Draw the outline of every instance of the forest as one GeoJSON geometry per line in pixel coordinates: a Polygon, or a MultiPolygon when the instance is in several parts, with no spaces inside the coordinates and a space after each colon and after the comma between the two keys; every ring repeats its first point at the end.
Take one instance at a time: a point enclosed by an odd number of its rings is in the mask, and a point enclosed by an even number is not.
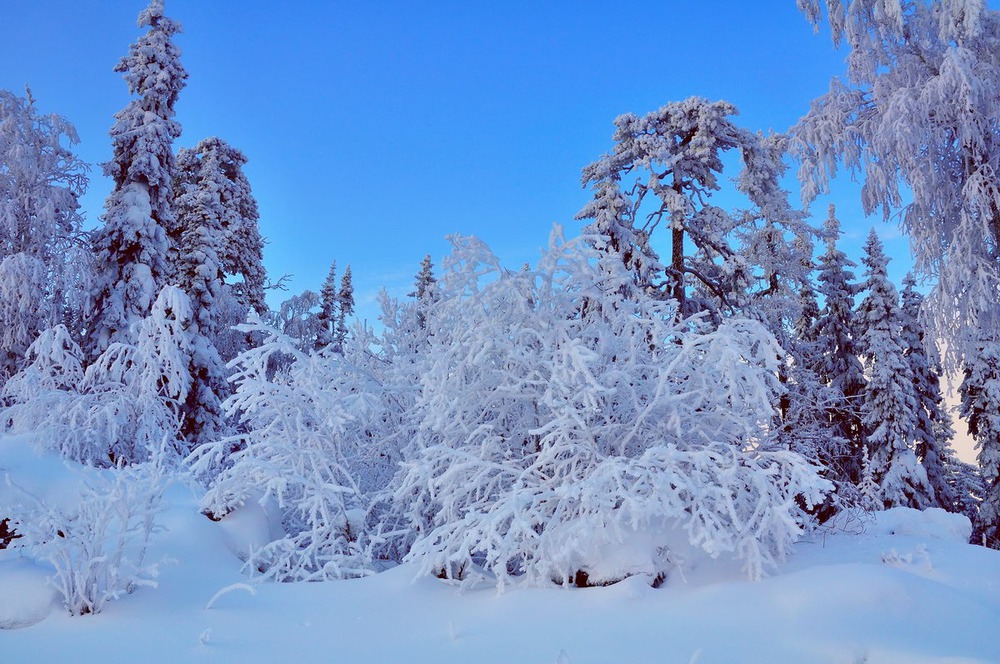
{"type": "Polygon", "coordinates": [[[289,582],[368,577],[409,563],[423,575],[471,586],[604,586],[641,576],[657,587],[697,559],[733,558],[750,580],[766,577],[815,527],[855,512],[939,508],[969,518],[972,544],[1000,550],[1000,13],[975,0],[797,0],[806,19],[850,50],[844,72],[791,129],[766,135],[740,126],[732,103],[693,97],[616,119],[608,151],[581,169],[591,199],[570,225],[554,227],[538,262],[510,268],[475,236],[453,235],[449,255],[415,265],[412,293],[400,299],[383,292],[377,325],[356,320],[352,267],[333,263],[324,284],[272,306],[283,280],[266,275],[258,209],[240,150],[216,135],[177,150],[182,129],[174,109],[188,79],[163,0],[152,0],[137,18],[143,33],[117,65],[131,96],[109,133],[114,157],[100,166],[114,184],[96,229],[85,230],[79,201],[88,185],[86,165],[74,155],[75,129],[62,115],[41,115],[31,93],[0,92],[0,432],[74,465],[84,492],[69,502],[38,496],[9,474],[0,492],[0,546],[49,565],[64,608],[71,615],[100,613],[110,602],[154,583],[156,565],[145,554],[170,483],[195,487],[204,519],[222,522],[252,505],[269,515],[270,537],[241,553],[247,580],[289,582]],[[840,249],[841,221],[833,205],[819,220],[795,206],[788,185],[793,170],[805,201],[815,200],[840,170],[857,175],[865,211],[898,218],[914,249],[914,272],[897,285],[888,276],[889,259],[874,229],[858,266],[840,249]],[[943,401],[948,376],[959,376],[960,416],[977,446],[978,466],[962,462],[952,449],[953,425],[943,401]],[[733,179],[742,202],[729,210],[715,203],[723,178],[733,179]]]}

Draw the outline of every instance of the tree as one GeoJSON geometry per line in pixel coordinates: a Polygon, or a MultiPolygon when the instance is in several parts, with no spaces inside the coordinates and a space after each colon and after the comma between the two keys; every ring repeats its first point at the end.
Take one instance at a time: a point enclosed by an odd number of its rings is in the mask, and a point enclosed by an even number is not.
{"type": "Polygon", "coordinates": [[[281,303],[276,311],[269,311],[266,322],[280,332],[296,340],[301,349],[314,348],[321,333],[318,314],[315,309],[321,305],[321,297],[316,293],[306,289],[301,294],[292,296],[281,303]]]}
{"type": "Polygon", "coordinates": [[[340,287],[337,296],[337,315],[333,341],[334,349],[338,352],[343,353],[344,344],[348,334],[347,317],[353,314],[354,308],[354,293],[351,269],[349,264],[341,278],[340,287]]]}
{"type": "Polygon", "coordinates": [[[751,134],[733,124],[729,118],[737,112],[734,106],[725,101],[713,102],[694,97],[684,101],[672,103],[644,116],[625,114],[615,119],[614,151],[583,169],[582,182],[595,190],[595,199],[577,215],[582,219],[595,219],[586,231],[606,235],[609,239],[609,246],[639,278],[640,289],[662,289],[666,297],[675,299],[685,312],[689,277],[696,278],[723,300],[729,289],[719,285],[706,264],[730,252],[721,242],[731,228],[733,222],[723,210],[704,202],[719,186],[723,152],[743,148],[754,140],[751,134]],[[649,239],[662,222],[670,229],[670,260],[661,275],[659,258],[649,244],[649,239]],[[650,192],[656,200],[645,219],[641,220],[643,202],[650,192]],[[701,255],[696,262],[686,257],[685,241],[691,242],[701,255]],[[634,172],[635,182],[623,186],[622,179],[634,172]]]}
{"type": "Polygon", "coordinates": [[[625,114],[615,119],[614,151],[583,169],[583,184],[595,190],[594,198],[576,217],[594,220],[583,229],[601,249],[599,260],[612,256],[628,267],[631,278],[615,287],[657,292],[680,303],[680,315],[707,308],[731,311],[743,309],[750,294],[770,296],[774,302],[787,293],[793,301],[808,272],[812,233],[800,212],[792,211],[779,181],[785,167],[782,161],[783,137],[761,137],[735,125],[730,118],[738,112],[732,104],[693,97],[681,102],[674,102],[644,116],[625,114]],[[734,216],[709,202],[712,194],[719,190],[725,152],[739,151],[744,167],[737,181],[737,189],[751,201],[751,208],[734,216]],[[670,229],[670,261],[663,265],[649,242],[661,222],[670,229]]]}
{"type": "MultiPolygon", "coordinates": [[[[240,229],[251,228],[256,234],[256,217],[246,218],[244,209],[248,204],[255,212],[256,207],[240,167],[246,160],[242,154],[217,137],[201,141],[194,149],[183,149],[179,152],[175,203],[177,212],[176,257],[176,279],[191,299],[195,318],[190,333],[197,350],[191,356],[192,386],[183,409],[184,422],[182,430],[190,443],[196,444],[221,436],[224,425],[221,403],[229,393],[226,370],[218,347],[224,347],[230,360],[246,346],[246,337],[231,328],[245,319],[253,299],[262,297],[263,269],[251,254],[242,258],[244,265],[256,264],[259,268],[247,274],[227,273],[226,256],[234,253],[233,245],[241,245],[240,229]],[[235,284],[226,283],[229,276],[243,278],[235,284]]],[[[228,269],[239,269],[230,262],[228,269]]]]}
{"type": "Polygon", "coordinates": [[[253,551],[247,566],[274,580],[316,580],[362,576],[371,572],[367,510],[374,496],[390,479],[395,458],[378,453],[388,433],[382,425],[387,416],[384,387],[364,364],[367,354],[349,347],[339,354],[328,347],[320,351],[303,351],[295,340],[259,323],[245,325],[263,336],[263,343],[242,353],[234,362],[235,393],[225,403],[226,411],[241,424],[241,433],[199,447],[191,457],[196,473],[210,477],[210,488],[202,502],[207,512],[220,517],[243,506],[248,500],[276,499],[285,535],[253,551]],[[271,368],[277,363],[288,368],[277,377],[271,368]]]}
{"type": "Polygon", "coordinates": [[[90,263],[83,249],[82,223],[78,199],[86,189],[85,165],[74,156],[69,147],[78,141],[74,127],[58,115],[40,115],[30,94],[24,99],[0,89],[0,380],[21,368],[27,348],[44,329],[62,323],[77,331],[79,319],[88,304],[80,295],[89,276],[90,263]]]}
{"type": "MultiPolygon", "coordinates": [[[[607,277],[588,238],[564,243],[557,231],[536,269],[504,271],[493,254],[476,238],[456,237],[438,285],[439,300],[428,310],[425,360],[416,410],[421,419],[394,487],[395,506],[415,540],[410,555],[425,573],[476,579],[475,567],[485,568],[501,586],[520,577],[530,583],[600,583],[639,573],[655,576],[683,566],[693,553],[737,555],[753,577],[783,555],[806,517],[795,502],[818,503],[828,485],[800,455],[775,448],[768,432],[778,389],[775,372],[778,353],[773,336],[758,322],[733,318],[714,328],[699,318],[676,320],[676,302],[655,298],[596,297],[607,277]],[[628,541],[635,556],[608,556],[628,541]]],[[[618,278],[628,278],[621,263],[618,278]]]]}
{"type": "Polygon", "coordinates": [[[332,343],[338,318],[338,296],[336,274],[336,260],[331,265],[327,276],[320,291],[320,311],[317,315],[318,331],[316,338],[315,349],[320,350],[332,343]]]}
{"type": "Polygon", "coordinates": [[[88,338],[85,351],[94,358],[113,342],[127,340],[130,326],[148,313],[154,300],[171,275],[169,235],[176,232],[173,189],[175,174],[173,142],[181,133],[180,125],[174,118],[174,107],[187,75],[179,60],[180,51],[171,39],[182,27],[164,15],[162,0],[153,0],[138,16],[138,26],[149,28],[148,32],[134,43],[115,69],[123,75],[130,93],[137,96],[118,114],[111,130],[113,158],[103,165],[105,174],[114,179],[114,187],[105,204],[104,225],[93,234],[93,244],[97,274],[94,286],[94,305],[88,328],[88,338]]]}
{"type": "Polygon", "coordinates": [[[65,457],[81,463],[103,466],[146,462],[164,445],[183,453],[187,446],[182,442],[181,415],[192,385],[191,366],[193,352],[199,352],[189,332],[193,316],[188,296],[177,287],[168,286],[161,291],[147,316],[136,324],[133,343],[114,342],[83,370],[82,353],[63,325],[46,330],[29,349],[30,363],[4,386],[2,395],[9,406],[3,414],[6,430],[16,433],[32,433],[65,457]]]}
{"type": "Polygon", "coordinates": [[[824,301],[824,305],[815,323],[814,335],[818,345],[815,368],[820,380],[832,389],[832,403],[828,404],[827,413],[833,427],[834,437],[820,450],[822,464],[829,470],[831,478],[845,489],[861,480],[863,435],[860,411],[860,396],[866,384],[863,367],[859,359],[855,341],[854,300],[858,290],[850,268],[855,265],[836,247],[841,232],[835,209],[831,204],[824,226],[826,249],[818,262],[818,290],[824,301]]]}
{"type": "Polygon", "coordinates": [[[862,392],[861,411],[866,437],[866,448],[870,454],[870,471],[879,488],[880,498],[886,507],[906,506],[920,509],[932,504],[933,491],[929,485],[923,467],[919,465],[914,449],[918,419],[918,402],[914,387],[915,377],[907,361],[901,341],[902,320],[895,286],[889,281],[887,271],[888,259],[885,255],[881,242],[873,229],[866,240],[862,261],[865,266],[864,297],[857,310],[858,348],[864,361],[868,383],[862,392]]]}
{"type": "Polygon", "coordinates": [[[916,289],[916,281],[910,273],[903,280],[901,315],[902,319],[900,338],[909,367],[914,379],[914,389],[917,402],[915,413],[917,419],[915,431],[915,452],[927,475],[928,481],[934,492],[935,501],[938,506],[948,509],[956,502],[947,479],[948,466],[953,455],[950,444],[954,434],[950,420],[944,408],[940,384],[941,366],[929,356],[926,350],[927,341],[920,318],[923,297],[916,289]]]}
{"type": "Polygon", "coordinates": [[[968,422],[969,434],[975,439],[978,452],[977,458],[985,491],[978,513],[977,525],[987,546],[1000,549],[1000,409],[997,405],[1000,401],[1000,345],[993,330],[982,330],[977,352],[968,358],[963,381],[960,387],[961,403],[960,415],[968,422]]]}
{"type": "Polygon", "coordinates": [[[902,228],[910,235],[917,272],[937,279],[925,303],[933,337],[946,342],[949,367],[959,368],[964,353],[973,351],[978,340],[968,332],[996,325],[1000,302],[1000,189],[996,172],[1000,148],[1000,14],[981,1],[953,0],[905,2],[898,0],[799,0],[798,4],[816,27],[821,19],[821,5],[825,5],[833,39],[850,47],[845,77],[832,80],[829,92],[814,101],[810,110],[792,132],[799,138],[794,150],[802,162],[803,193],[808,199],[824,189],[840,163],[863,176],[862,201],[866,212],[882,211],[885,217],[902,207],[902,228]],[[910,197],[903,198],[900,185],[904,185],[910,197]]]}
{"type": "Polygon", "coordinates": [[[262,260],[263,240],[259,232],[259,212],[250,184],[242,169],[248,160],[242,152],[217,136],[201,140],[194,148],[182,148],[177,154],[177,179],[175,183],[178,223],[173,236],[175,243],[198,221],[198,216],[187,220],[185,198],[192,196],[208,196],[213,200],[212,213],[216,220],[220,237],[217,249],[220,270],[227,278],[223,285],[227,298],[234,299],[243,312],[238,320],[226,320],[229,325],[244,322],[247,311],[252,310],[262,316],[267,310],[264,294],[266,275],[262,260]]]}
{"type": "Polygon", "coordinates": [[[420,270],[415,277],[414,286],[414,290],[408,296],[416,299],[418,312],[417,313],[419,327],[424,329],[426,322],[426,315],[425,310],[435,299],[436,279],[433,273],[433,265],[431,257],[428,253],[422,260],[420,270]]]}

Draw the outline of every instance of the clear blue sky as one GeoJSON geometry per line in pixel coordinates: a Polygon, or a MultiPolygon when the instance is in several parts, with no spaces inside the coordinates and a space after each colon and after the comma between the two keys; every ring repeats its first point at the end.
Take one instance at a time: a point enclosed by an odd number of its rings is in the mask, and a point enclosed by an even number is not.
{"type": "MultiPolygon", "coordinates": [[[[753,130],[786,130],[844,66],[825,34],[814,34],[791,0],[752,2],[742,0],[577,2],[361,1],[166,0],[166,12],[185,26],[177,39],[190,77],[176,110],[184,131],[179,147],[216,134],[243,150],[251,160],[246,169],[261,209],[261,231],[270,241],[264,256],[270,275],[294,274],[290,290],[318,289],[332,260],[352,264],[363,317],[375,317],[370,303],[379,287],[405,295],[426,252],[438,263],[447,249],[446,234],[457,232],[482,236],[512,268],[536,259],[554,221],[563,223],[570,235],[580,227],[572,218],[590,196],[580,185],[580,168],[611,148],[612,119],[624,112],[643,113],[692,95],[728,100],[741,109],[740,123],[753,130]]],[[[64,114],[79,130],[78,155],[94,165],[109,158],[111,116],[129,102],[125,83],[112,69],[140,33],[134,22],[145,1],[0,0],[0,87],[19,92],[29,83],[42,111],[64,114]]],[[[894,259],[893,276],[899,279],[909,259],[906,241],[878,219],[864,219],[851,186],[836,195],[847,236],[844,248],[856,259],[867,228],[877,224],[894,259]]],[[[95,165],[85,207],[90,225],[96,224],[110,185],[95,165]]],[[[825,200],[812,206],[820,221],[826,214],[825,200]]]]}

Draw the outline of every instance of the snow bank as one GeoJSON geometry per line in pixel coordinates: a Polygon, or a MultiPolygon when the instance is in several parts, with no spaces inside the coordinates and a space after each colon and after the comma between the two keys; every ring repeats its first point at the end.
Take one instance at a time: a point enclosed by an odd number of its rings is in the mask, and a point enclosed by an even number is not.
{"type": "Polygon", "coordinates": [[[930,508],[923,511],[904,507],[898,507],[880,512],[867,513],[856,510],[848,510],[838,515],[831,525],[834,530],[871,536],[885,536],[900,535],[968,543],[972,532],[971,522],[966,516],[948,512],[938,508],[930,508]]]}
{"type": "Polygon", "coordinates": [[[0,552],[0,590],[4,599],[0,603],[0,629],[6,630],[27,627],[43,620],[58,606],[59,594],[48,580],[53,569],[42,567],[24,558],[15,558],[11,552],[0,552]]]}
{"type": "MultiPolygon", "coordinates": [[[[966,544],[968,520],[936,510],[922,512],[900,508],[874,515],[849,515],[825,536],[795,545],[795,554],[763,582],[747,582],[734,561],[708,561],[673,575],[658,590],[650,587],[648,578],[635,577],[605,588],[512,588],[499,595],[492,586],[459,590],[436,578],[415,578],[419,568],[409,563],[368,578],[322,583],[264,583],[248,594],[240,562],[233,553],[264,537],[272,524],[257,500],[227,523],[211,522],[199,512],[198,495],[180,483],[166,492],[166,508],[157,519],[165,528],[152,534],[149,559],[171,558],[176,562],[162,567],[158,587],[123,595],[95,616],[68,617],[46,577],[52,572],[15,551],[0,551],[0,608],[4,661],[141,661],[147,664],[199,661],[240,664],[250,661],[358,661],[506,662],[592,664],[611,662],[786,663],[816,662],[881,664],[946,662],[980,664],[1000,661],[995,634],[1000,630],[1000,552],[966,544]]],[[[36,456],[24,441],[0,437],[0,467],[22,473],[26,484],[43,483],[50,471],[51,496],[59,493],[58,484],[78,478],[57,459],[36,456]]],[[[620,551],[606,550],[610,566],[619,566],[647,549],[644,541],[625,540],[620,551]]]]}

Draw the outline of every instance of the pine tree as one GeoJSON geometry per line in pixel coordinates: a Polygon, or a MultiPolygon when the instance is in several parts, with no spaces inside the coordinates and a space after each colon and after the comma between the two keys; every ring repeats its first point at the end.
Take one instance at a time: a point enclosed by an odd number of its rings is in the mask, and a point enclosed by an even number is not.
{"type": "Polygon", "coordinates": [[[914,378],[917,424],[915,431],[915,451],[927,475],[928,481],[934,492],[935,502],[938,506],[949,509],[955,500],[947,480],[947,465],[952,454],[950,444],[954,434],[949,417],[944,409],[940,383],[941,372],[940,365],[928,356],[924,331],[919,316],[924,297],[915,289],[916,282],[911,273],[903,281],[901,316],[902,320],[900,336],[906,358],[914,378]]]}
{"type": "Polygon", "coordinates": [[[337,295],[336,260],[331,265],[327,276],[322,286],[320,294],[320,311],[317,317],[319,323],[315,346],[317,351],[332,343],[338,318],[339,301],[337,295]]]}
{"type": "Polygon", "coordinates": [[[977,352],[967,359],[964,379],[960,387],[962,416],[968,422],[969,432],[975,440],[978,451],[978,459],[985,488],[985,494],[979,507],[978,528],[986,544],[992,548],[1000,549],[1000,410],[997,406],[1000,402],[1000,345],[992,331],[982,330],[980,334],[977,352]]]}
{"type": "MultiPolygon", "coordinates": [[[[679,302],[679,315],[706,309],[724,314],[736,311],[766,320],[788,321],[799,288],[805,283],[814,232],[804,221],[804,213],[792,210],[780,180],[786,167],[783,161],[784,137],[755,135],[732,122],[738,110],[729,103],[694,97],[665,106],[644,116],[625,114],[615,119],[614,150],[583,169],[583,184],[594,190],[594,198],[576,217],[594,220],[584,228],[605,261],[609,257],[628,267],[632,279],[607,281],[606,293],[649,292],[679,302]],[[725,153],[738,151],[743,165],[735,188],[749,200],[749,209],[732,214],[711,203],[712,194],[719,190],[725,153]],[[670,259],[662,262],[651,244],[659,226],[669,231],[670,259]],[[627,190],[621,185],[627,176],[627,190]]],[[[616,273],[610,265],[603,270],[608,276],[616,273]]]]}
{"type": "Polygon", "coordinates": [[[819,259],[818,290],[824,301],[824,306],[816,322],[815,336],[819,345],[815,370],[823,382],[832,389],[834,402],[828,407],[828,415],[834,426],[835,436],[825,450],[821,450],[821,460],[831,473],[831,479],[844,485],[856,485],[861,479],[862,426],[860,416],[860,395],[865,385],[863,368],[858,356],[854,336],[854,298],[857,291],[853,273],[848,270],[855,265],[836,246],[841,232],[835,210],[831,204],[825,225],[826,251],[819,259]]]}
{"type": "Polygon", "coordinates": [[[736,223],[725,211],[708,203],[706,198],[719,189],[723,153],[748,147],[756,138],[729,119],[738,112],[732,104],[693,97],[681,102],[670,103],[644,116],[625,114],[615,119],[614,151],[584,168],[582,181],[596,192],[593,200],[576,217],[594,220],[586,230],[609,238],[598,250],[618,256],[632,274],[640,291],[660,291],[664,297],[678,301],[681,311],[687,311],[688,279],[696,280],[716,298],[725,301],[731,284],[720,284],[716,276],[725,273],[727,280],[738,282],[742,277],[741,270],[718,271],[713,264],[731,257],[731,248],[723,240],[736,223]],[[670,260],[664,265],[650,245],[650,238],[662,222],[670,230],[670,260]],[[629,195],[622,190],[622,176],[638,169],[639,174],[629,195]],[[642,221],[638,212],[648,194],[653,194],[654,210],[642,221]],[[694,244],[698,257],[689,255],[686,244],[694,244]]]}
{"type": "Polygon", "coordinates": [[[130,93],[137,96],[117,116],[111,131],[113,158],[103,166],[105,174],[113,178],[115,187],[105,203],[104,225],[92,236],[97,272],[94,288],[94,305],[90,319],[86,352],[93,358],[114,341],[126,339],[131,325],[148,313],[157,294],[170,275],[168,234],[174,232],[176,224],[173,212],[173,185],[175,166],[172,143],[181,133],[180,124],[174,120],[174,107],[187,75],[179,60],[179,50],[171,38],[182,29],[179,24],[163,15],[163,0],[154,0],[139,14],[138,26],[150,28],[147,33],[131,45],[129,52],[115,68],[125,79],[130,93]]]}
{"type": "Polygon", "coordinates": [[[351,268],[348,264],[341,279],[339,291],[337,295],[337,315],[333,343],[335,352],[342,353],[347,335],[347,317],[353,314],[355,304],[351,268]]]}
{"type": "Polygon", "coordinates": [[[869,381],[862,393],[862,423],[865,427],[867,447],[870,451],[871,471],[878,485],[881,498],[886,507],[903,506],[923,508],[931,504],[932,490],[914,452],[914,441],[916,437],[918,404],[914,386],[915,378],[907,361],[900,336],[902,324],[896,288],[888,279],[887,268],[888,260],[877,235],[873,229],[866,240],[862,261],[865,266],[864,297],[857,310],[858,347],[862,355],[869,381]]]}

